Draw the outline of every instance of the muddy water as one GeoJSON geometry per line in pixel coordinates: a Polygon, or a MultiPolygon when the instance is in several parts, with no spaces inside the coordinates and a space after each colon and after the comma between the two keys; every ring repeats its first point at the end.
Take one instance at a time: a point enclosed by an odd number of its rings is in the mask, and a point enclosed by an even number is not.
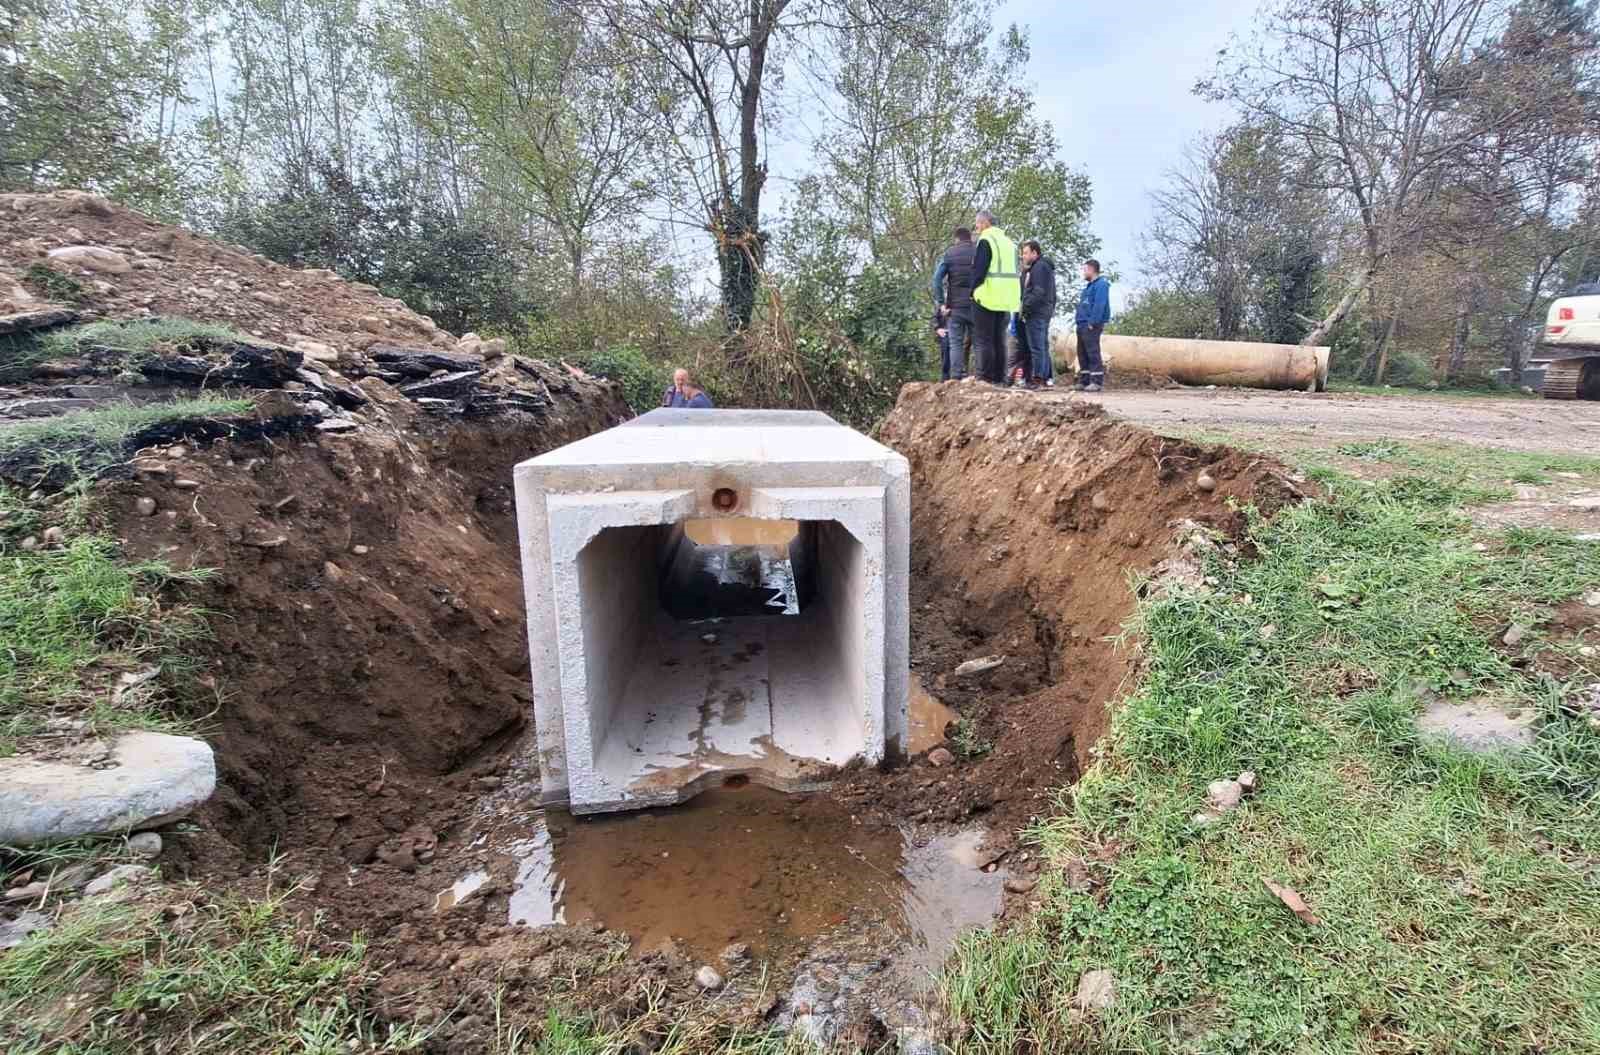
{"type": "Polygon", "coordinates": [[[945,741],[945,728],[960,717],[958,712],[944,704],[925,689],[919,676],[913,673],[911,677],[908,741],[908,752],[913,755],[922,754],[945,741]]]}
{"type": "Polygon", "coordinates": [[[936,967],[962,929],[985,923],[1000,909],[1002,873],[981,871],[975,852],[982,833],[966,832],[910,846],[900,829],[863,827],[840,806],[824,798],[791,797],[753,785],[709,791],[683,806],[649,812],[578,819],[557,810],[530,814],[519,824],[502,823],[476,840],[483,862],[437,896],[440,911],[475,893],[491,877],[510,892],[508,922],[534,927],[551,923],[599,922],[630,935],[638,952],[675,939],[708,960],[730,942],[747,942],[757,954],[770,958],[799,951],[812,940],[839,931],[881,933],[882,948],[905,948],[905,962],[918,972],[936,967]]]}

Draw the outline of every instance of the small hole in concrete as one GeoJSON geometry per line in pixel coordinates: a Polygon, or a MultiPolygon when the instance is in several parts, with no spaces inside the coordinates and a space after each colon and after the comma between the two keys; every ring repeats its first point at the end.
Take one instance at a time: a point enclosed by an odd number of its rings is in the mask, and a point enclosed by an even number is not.
{"type": "Polygon", "coordinates": [[[749,784],[749,777],[742,774],[738,774],[727,777],[723,782],[723,787],[733,789],[743,788],[749,784]]]}
{"type": "Polygon", "coordinates": [[[732,511],[738,504],[738,493],[730,488],[723,487],[715,490],[712,497],[713,506],[718,510],[725,512],[732,511]]]}

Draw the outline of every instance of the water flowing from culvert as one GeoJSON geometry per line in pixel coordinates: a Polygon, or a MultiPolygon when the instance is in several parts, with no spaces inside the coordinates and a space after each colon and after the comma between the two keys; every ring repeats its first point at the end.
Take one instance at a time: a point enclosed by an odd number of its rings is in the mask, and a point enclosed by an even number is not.
{"type": "Polygon", "coordinates": [[[472,895],[492,876],[501,892],[509,891],[508,923],[525,926],[595,922],[630,935],[638,952],[675,940],[708,960],[731,942],[745,942],[759,955],[775,959],[839,930],[879,936],[882,950],[918,973],[935,969],[962,930],[988,922],[1000,908],[1003,873],[982,870],[976,851],[983,834],[973,829],[911,845],[899,828],[862,825],[845,807],[823,797],[790,796],[753,785],[707,791],[685,805],[639,813],[576,818],[561,811],[535,811],[520,817],[502,817],[476,841],[482,860],[438,899],[441,912],[472,895]]]}

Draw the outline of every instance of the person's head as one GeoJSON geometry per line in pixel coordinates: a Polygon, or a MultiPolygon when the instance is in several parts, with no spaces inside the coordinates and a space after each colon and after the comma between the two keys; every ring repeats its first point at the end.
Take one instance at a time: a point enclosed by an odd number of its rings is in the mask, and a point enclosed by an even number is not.
{"type": "Polygon", "coordinates": [[[1042,255],[1042,250],[1040,244],[1035,240],[1030,239],[1024,242],[1021,248],[1022,258],[1025,263],[1030,265],[1037,261],[1042,255]]]}
{"type": "Polygon", "coordinates": [[[1100,275],[1101,270],[1101,266],[1098,260],[1092,258],[1085,261],[1082,266],[1082,274],[1085,281],[1092,281],[1100,275]]]}
{"type": "Polygon", "coordinates": [[[686,369],[679,368],[674,371],[673,378],[673,386],[680,391],[685,391],[692,386],[690,375],[686,369]]]}
{"type": "Polygon", "coordinates": [[[974,230],[979,233],[994,225],[994,216],[990,210],[984,209],[977,212],[973,226],[974,230]]]}
{"type": "Polygon", "coordinates": [[[957,242],[962,243],[970,242],[972,239],[972,233],[971,229],[965,226],[957,226],[954,231],[954,237],[957,242]]]}

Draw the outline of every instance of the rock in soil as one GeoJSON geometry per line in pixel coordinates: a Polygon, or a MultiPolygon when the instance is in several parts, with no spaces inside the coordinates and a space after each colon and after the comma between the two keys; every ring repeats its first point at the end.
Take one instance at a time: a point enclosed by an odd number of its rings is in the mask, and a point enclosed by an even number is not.
{"type": "Polygon", "coordinates": [[[1103,969],[1087,971],[1081,976],[1074,1000],[1075,1006],[1083,1010],[1103,1010],[1112,1008],[1116,1001],[1115,980],[1113,972],[1103,969]]]}
{"type": "Polygon", "coordinates": [[[53,920],[47,914],[34,910],[25,910],[15,919],[8,922],[0,922],[0,950],[13,948],[21,944],[29,935],[47,929],[53,920]]]}
{"type": "Polygon", "coordinates": [[[1005,656],[992,655],[973,659],[961,663],[953,672],[953,676],[959,678],[967,677],[986,672],[999,667],[1005,662],[1005,656]]]}
{"type": "Polygon", "coordinates": [[[108,893],[121,886],[141,883],[154,877],[154,873],[151,868],[141,865],[126,864],[114,868],[94,879],[84,889],[84,893],[90,897],[108,893]]]}
{"type": "Polygon", "coordinates": [[[943,767],[952,764],[955,760],[955,756],[947,749],[940,747],[930,751],[927,756],[928,763],[935,767],[943,767]]]}
{"type": "Polygon", "coordinates": [[[1038,879],[1031,877],[1013,876],[1005,880],[1004,887],[1007,892],[1020,895],[1029,893],[1037,887],[1038,879]]]}
{"type": "Polygon", "coordinates": [[[1240,773],[1235,782],[1239,785],[1246,794],[1252,794],[1257,789],[1258,783],[1258,778],[1256,772],[1248,770],[1240,773]]]}
{"type": "Polygon", "coordinates": [[[167,822],[184,816],[211,797],[216,785],[216,769],[211,747],[194,738],[142,731],[123,734],[109,748],[111,765],[103,770],[62,762],[43,762],[21,756],[0,760],[0,845],[31,846],[167,822]]]}
{"type": "Polygon", "coordinates": [[[697,971],[695,977],[696,984],[706,991],[713,991],[721,988],[723,984],[723,979],[719,972],[709,965],[703,965],[697,971]]]}
{"type": "Polygon", "coordinates": [[[1224,779],[1211,782],[1208,786],[1207,797],[1212,807],[1219,811],[1225,812],[1238,806],[1244,794],[1244,789],[1240,782],[1232,779],[1224,779]]]}
{"type": "Polygon", "coordinates": [[[133,856],[144,859],[151,859],[159,856],[163,848],[163,839],[157,832],[146,831],[133,834],[128,838],[127,843],[128,850],[133,856]]]}

